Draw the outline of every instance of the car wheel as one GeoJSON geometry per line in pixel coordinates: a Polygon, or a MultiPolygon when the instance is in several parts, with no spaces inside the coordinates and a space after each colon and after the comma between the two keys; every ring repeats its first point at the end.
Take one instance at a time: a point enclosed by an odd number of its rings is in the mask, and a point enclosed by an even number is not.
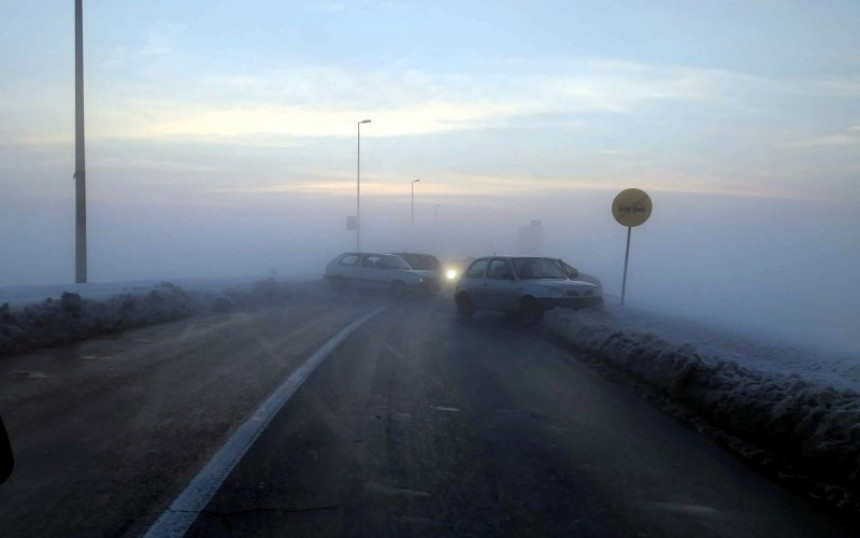
{"type": "Polygon", "coordinates": [[[468,319],[471,318],[475,311],[474,306],[471,300],[466,294],[461,294],[456,296],[456,303],[459,315],[464,319],[468,319]]]}
{"type": "Polygon", "coordinates": [[[340,292],[344,290],[347,286],[346,281],[341,277],[333,277],[329,279],[330,289],[335,292],[340,292]]]}
{"type": "Polygon", "coordinates": [[[391,283],[391,292],[394,297],[399,299],[405,297],[406,293],[406,286],[404,282],[399,280],[397,280],[391,283]]]}
{"type": "Polygon", "coordinates": [[[533,326],[540,322],[543,318],[544,310],[536,300],[532,298],[526,298],[522,301],[519,313],[519,318],[521,323],[525,326],[533,326]]]}

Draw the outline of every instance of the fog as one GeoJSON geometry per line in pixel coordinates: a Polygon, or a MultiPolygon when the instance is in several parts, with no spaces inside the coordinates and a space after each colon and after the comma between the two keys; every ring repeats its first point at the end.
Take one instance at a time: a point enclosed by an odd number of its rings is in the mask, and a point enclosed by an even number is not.
{"type": "MultiPolygon", "coordinates": [[[[717,322],[738,331],[757,331],[787,341],[855,352],[860,346],[858,199],[860,93],[856,68],[857,4],[839,3],[824,9],[760,2],[674,4],[652,9],[630,0],[607,7],[594,3],[496,4],[351,2],[297,7],[259,0],[250,4],[160,3],[147,10],[135,5],[95,4],[85,7],[88,251],[89,281],[246,277],[319,278],[332,256],[356,248],[356,233],[346,229],[346,217],[355,214],[356,124],[372,117],[362,132],[362,250],[425,250],[446,259],[516,251],[518,228],[540,219],[544,233],[544,251],[602,279],[611,301],[620,294],[626,232],[610,215],[611,200],[622,188],[637,187],[651,194],[655,210],[647,223],[633,230],[628,285],[629,304],[717,322]],[[416,182],[413,229],[409,189],[416,182]],[[243,39],[223,39],[227,25],[243,39]]],[[[0,105],[0,253],[0,287],[71,282],[74,276],[73,16],[71,6],[58,2],[0,2],[0,18],[9,22],[2,38],[0,105]]]]}
{"type": "MultiPolygon", "coordinates": [[[[860,350],[857,273],[860,257],[854,219],[857,207],[853,203],[650,191],[655,211],[645,224],[633,229],[627,292],[628,304],[723,323],[744,331],[760,330],[794,343],[802,342],[844,350],[860,350]]],[[[355,249],[355,232],[346,229],[346,216],[355,213],[355,191],[328,193],[228,191],[215,195],[193,195],[189,189],[164,180],[126,185],[121,197],[94,180],[89,201],[89,273],[91,282],[156,279],[277,276],[287,278],[320,278],[327,262],[339,252],[355,249]],[[151,188],[167,191],[152,197],[151,188]]],[[[600,277],[612,302],[620,295],[626,232],[611,216],[610,205],[617,189],[583,189],[513,195],[427,195],[421,192],[433,183],[431,177],[416,185],[415,228],[411,230],[409,182],[399,185],[400,195],[368,187],[362,197],[362,250],[389,251],[408,250],[432,252],[444,260],[496,253],[518,253],[518,228],[539,218],[544,232],[544,254],[562,257],[581,270],[600,277]]],[[[55,188],[47,197],[16,190],[0,202],[0,226],[7,231],[0,239],[4,259],[0,280],[4,286],[71,282],[73,278],[73,183],[70,177],[65,189],[55,188]]]]}

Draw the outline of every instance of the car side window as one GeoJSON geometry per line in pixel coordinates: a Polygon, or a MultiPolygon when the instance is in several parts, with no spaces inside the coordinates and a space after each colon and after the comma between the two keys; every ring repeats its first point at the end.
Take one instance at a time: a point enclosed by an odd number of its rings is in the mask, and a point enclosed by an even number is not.
{"type": "Polygon", "coordinates": [[[339,263],[340,265],[353,266],[357,265],[359,259],[359,255],[349,254],[341,257],[339,263]]]}
{"type": "Polygon", "coordinates": [[[499,259],[493,259],[490,263],[487,278],[497,280],[513,280],[513,273],[510,265],[507,260],[499,259]]]}
{"type": "Polygon", "coordinates": [[[374,269],[375,268],[382,268],[383,264],[382,257],[378,255],[365,255],[362,261],[362,267],[374,269]]]}
{"type": "Polygon", "coordinates": [[[484,278],[487,268],[488,260],[476,260],[469,268],[466,274],[466,278],[484,278]]]}

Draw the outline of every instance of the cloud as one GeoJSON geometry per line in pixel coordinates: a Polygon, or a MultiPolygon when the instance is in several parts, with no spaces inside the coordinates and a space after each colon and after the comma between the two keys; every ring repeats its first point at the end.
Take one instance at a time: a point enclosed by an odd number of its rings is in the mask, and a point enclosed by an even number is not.
{"type": "Polygon", "coordinates": [[[141,49],[140,54],[144,56],[150,56],[161,55],[170,53],[172,49],[170,43],[170,41],[166,36],[156,32],[149,32],[145,46],[141,49]]]}
{"type": "Polygon", "coordinates": [[[832,148],[860,146],[860,126],[850,126],[843,132],[796,141],[790,144],[791,147],[802,148],[832,148]]]}
{"type": "Polygon", "coordinates": [[[160,22],[155,27],[147,32],[147,41],[139,52],[143,56],[160,56],[170,54],[173,50],[173,42],[179,38],[185,29],[185,25],[166,22],[160,22]]]}
{"type": "Polygon", "coordinates": [[[282,101],[320,106],[335,106],[358,103],[373,107],[386,104],[402,105],[418,101],[467,101],[496,102],[516,106],[526,103],[534,110],[597,111],[626,112],[638,103],[665,100],[682,100],[724,106],[740,88],[768,83],[764,79],[727,71],[598,60],[578,62],[553,62],[523,65],[508,62],[488,67],[484,71],[433,73],[413,68],[398,69],[392,66],[369,71],[333,65],[306,65],[287,70],[269,70],[257,73],[212,74],[202,81],[224,91],[224,98],[282,101]]]}
{"type": "Polygon", "coordinates": [[[192,85],[194,94],[163,96],[163,78],[152,82],[151,92],[144,86],[120,92],[103,90],[102,121],[91,117],[90,135],[97,138],[183,137],[197,139],[241,137],[257,135],[300,136],[351,136],[353,122],[370,116],[375,123],[366,130],[368,137],[414,135],[507,126],[515,119],[529,117],[547,128],[557,124],[564,129],[583,125],[571,116],[593,113],[624,114],[645,114],[661,103],[690,103],[708,108],[743,107],[744,91],[767,84],[763,79],[726,71],[603,60],[577,62],[547,63],[516,74],[516,66],[473,73],[432,73],[411,68],[401,69],[392,66],[368,71],[333,65],[304,65],[293,69],[204,75],[192,85]]]}
{"type": "Polygon", "coordinates": [[[343,3],[320,3],[311,5],[311,9],[327,12],[341,12],[345,10],[347,6],[343,3]]]}
{"type": "MultiPolygon", "coordinates": [[[[421,195],[436,199],[449,198],[466,203],[470,200],[497,197],[552,196],[586,190],[619,192],[633,184],[650,192],[687,193],[775,199],[809,199],[803,192],[782,186],[750,185],[749,178],[721,177],[669,170],[654,170],[632,174],[554,175],[469,173],[447,171],[434,173],[433,179],[422,181],[420,188],[421,195]]],[[[321,196],[354,197],[357,178],[348,172],[328,170],[318,170],[300,177],[263,184],[251,184],[208,191],[214,194],[263,194],[286,193],[321,196]]],[[[361,185],[363,196],[403,198],[409,195],[408,182],[404,182],[402,174],[385,174],[363,171],[361,185]]]]}
{"type": "Polygon", "coordinates": [[[114,46],[108,50],[107,55],[99,63],[100,68],[105,69],[110,69],[126,65],[128,60],[128,52],[126,48],[122,46],[114,46]]]}
{"type": "Polygon", "coordinates": [[[274,136],[293,137],[354,136],[356,121],[366,117],[372,117],[374,124],[363,129],[365,136],[397,136],[425,134],[456,130],[473,126],[483,120],[512,112],[504,106],[485,103],[420,102],[407,106],[374,109],[360,108],[322,109],[260,104],[246,104],[230,106],[205,105],[168,101],[155,103],[141,102],[132,107],[106,111],[89,129],[91,139],[144,138],[224,141],[247,137],[274,136]]]}
{"type": "Polygon", "coordinates": [[[113,157],[109,157],[93,162],[88,163],[92,166],[102,168],[111,168],[132,169],[148,171],[191,172],[215,172],[220,171],[218,167],[198,163],[161,160],[156,160],[141,158],[124,159],[113,157]]]}
{"type": "Polygon", "coordinates": [[[860,97],[860,79],[843,77],[844,78],[833,78],[816,82],[815,86],[828,93],[841,96],[854,97],[860,97]]]}

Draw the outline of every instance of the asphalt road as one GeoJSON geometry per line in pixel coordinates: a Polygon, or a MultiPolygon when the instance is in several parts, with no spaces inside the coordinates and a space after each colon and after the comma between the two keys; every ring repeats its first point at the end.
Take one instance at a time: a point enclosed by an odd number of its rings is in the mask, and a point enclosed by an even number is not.
{"type": "MultiPolygon", "coordinates": [[[[745,464],[620,386],[586,369],[577,359],[503,317],[480,316],[469,324],[458,320],[449,301],[395,303],[348,338],[294,395],[243,458],[188,531],[187,536],[407,536],[832,537],[860,535],[860,531],[755,472],[745,464]]],[[[344,306],[333,301],[203,318],[130,333],[115,341],[95,341],[0,363],[0,406],[19,454],[17,473],[0,490],[0,536],[136,536],[143,533],[257,404],[333,334],[371,308],[369,297],[351,298],[344,306]]]]}

